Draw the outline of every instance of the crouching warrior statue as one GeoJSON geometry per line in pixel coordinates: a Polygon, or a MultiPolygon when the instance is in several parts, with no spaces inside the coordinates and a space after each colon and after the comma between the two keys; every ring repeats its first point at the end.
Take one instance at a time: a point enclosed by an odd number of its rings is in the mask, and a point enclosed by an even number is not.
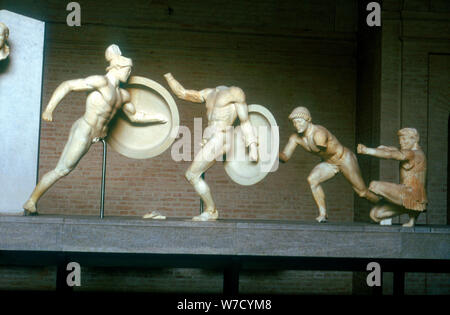
{"type": "Polygon", "coordinates": [[[315,219],[319,222],[327,222],[327,215],[325,199],[325,194],[320,184],[334,177],[337,173],[341,172],[358,195],[374,203],[380,198],[368,190],[363,180],[356,156],[352,151],[342,145],[334,135],[323,126],[313,124],[309,110],[304,107],[296,107],[289,116],[298,132],[291,135],[289,141],[279,156],[282,162],[287,162],[293,154],[296,147],[299,145],[309,152],[320,157],[323,160],[309,174],[308,179],[314,199],[319,209],[319,216],[315,219]]]}

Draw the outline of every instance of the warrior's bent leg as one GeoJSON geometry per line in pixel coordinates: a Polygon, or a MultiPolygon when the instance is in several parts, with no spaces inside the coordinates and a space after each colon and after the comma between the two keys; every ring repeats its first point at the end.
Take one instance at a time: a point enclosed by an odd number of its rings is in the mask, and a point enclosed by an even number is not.
{"type": "Polygon", "coordinates": [[[89,149],[92,139],[89,137],[91,128],[84,120],[78,119],[73,125],[70,132],[68,141],[65,146],[55,169],[45,174],[33,191],[30,197],[24,205],[25,214],[27,215],[37,214],[36,208],[36,204],[45,192],[61,178],[67,175],[75,168],[79,161],[89,149]]]}
{"type": "Polygon", "coordinates": [[[36,204],[41,197],[56,181],[70,173],[71,169],[59,169],[57,168],[45,174],[39,182],[33,191],[30,197],[24,205],[23,207],[26,215],[30,215],[37,214],[36,204]]]}
{"type": "Polygon", "coordinates": [[[218,218],[218,213],[209,187],[205,180],[201,178],[201,174],[192,172],[190,167],[185,174],[186,179],[190,182],[203,201],[205,205],[205,210],[203,214],[199,216],[193,218],[194,221],[201,221],[214,220],[218,218]]]}
{"type": "Polygon", "coordinates": [[[340,165],[340,169],[345,177],[349,182],[354,190],[358,195],[359,197],[364,198],[373,203],[376,203],[381,200],[378,196],[369,190],[364,182],[359,166],[356,156],[353,152],[347,150],[346,155],[344,159],[342,164],[340,165]]]}
{"type": "Polygon", "coordinates": [[[209,187],[205,180],[201,178],[201,175],[209,169],[215,162],[217,157],[225,153],[226,147],[224,143],[225,137],[225,133],[217,133],[209,140],[197,154],[185,175],[187,180],[191,183],[198,194],[199,194],[205,205],[205,211],[200,215],[193,218],[194,221],[203,221],[216,220],[218,217],[218,212],[209,187]]]}
{"type": "Polygon", "coordinates": [[[403,206],[402,193],[404,186],[400,184],[397,184],[388,182],[376,181],[372,181],[369,186],[369,190],[377,195],[382,197],[392,203],[399,206],[403,206]]]}
{"type": "Polygon", "coordinates": [[[391,218],[405,213],[405,209],[401,206],[400,206],[383,200],[379,202],[371,209],[370,214],[370,216],[372,220],[378,223],[382,221],[383,220],[391,218]]]}
{"type": "Polygon", "coordinates": [[[319,216],[315,219],[319,222],[326,222],[327,220],[326,204],[325,199],[325,194],[320,184],[335,176],[338,171],[337,167],[328,163],[324,162],[317,165],[311,172],[307,180],[310,185],[313,196],[316,203],[319,209],[319,216]]]}

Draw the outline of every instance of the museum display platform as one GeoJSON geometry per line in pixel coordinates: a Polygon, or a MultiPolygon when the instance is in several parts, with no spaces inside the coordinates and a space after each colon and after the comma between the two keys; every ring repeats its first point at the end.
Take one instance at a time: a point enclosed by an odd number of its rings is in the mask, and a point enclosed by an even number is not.
{"type": "Polygon", "coordinates": [[[215,222],[194,222],[188,219],[146,220],[136,217],[107,217],[103,219],[91,216],[40,215],[36,216],[0,216],[0,265],[58,265],[60,288],[64,287],[65,269],[68,262],[75,261],[85,266],[215,268],[224,269],[224,292],[237,293],[239,282],[239,270],[252,269],[366,271],[367,263],[374,261],[381,265],[383,272],[394,272],[394,286],[397,282],[395,292],[403,292],[404,272],[450,272],[450,226],[417,226],[413,228],[405,228],[400,225],[386,226],[364,223],[321,223],[290,221],[246,220],[219,220],[215,222]]]}
{"type": "Polygon", "coordinates": [[[310,222],[254,220],[219,220],[215,222],[194,222],[188,219],[144,220],[137,217],[108,217],[101,219],[91,216],[73,216],[40,215],[36,216],[0,216],[0,229],[2,236],[0,242],[0,250],[42,251],[108,253],[186,254],[231,255],[250,255],[308,257],[424,259],[450,259],[450,226],[417,226],[413,228],[405,228],[400,225],[386,226],[361,223],[327,223],[321,224],[310,222]]]}

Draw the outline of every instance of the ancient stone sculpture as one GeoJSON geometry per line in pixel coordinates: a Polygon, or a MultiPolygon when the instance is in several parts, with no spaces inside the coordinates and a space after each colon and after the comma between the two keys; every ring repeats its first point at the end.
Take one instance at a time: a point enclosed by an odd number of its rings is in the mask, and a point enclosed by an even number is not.
{"type": "Polygon", "coordinates": [[[5,59],[9,56],[10,50],[8,44],[7,46],[7,42],[9,35],[9,30],[7,26],[4,23],[0,22],[0,60],[4,60],[5,59]]]}
{"type": "Polygon", "coordinates": [[[163,220],[167,219],[165,218],[167,217],[163,215],[158,211],[151,211],[153,212],[149,212],[143,215],[143,219],[163,220]]]}
{"type": "Polygon", "coordinates": [[[264,179],[270,172],[274,172],[278,169],[279,135],[278,125],[275,118],[267,108],[258,104],[250,104],[248,107],[248,116],[258,143],[258,162],[252,162],[248,154],[247,149],[242,131],[240,127],[233,128],[233,132],[234,136],[231,140],[231,149],[227,152],[224,167],[225,171],[231,180],[238,184],[248,186],[256,184],[264,179]]]}
{"type": "Polygon", "coordinates": [[[409,221],[402,226],[413,227],[420,213],[426,210],[427,202],[427,197],[425,185],[426,181],[426,172],[427,166],[426,157],[419,144],[419,135],[416,129],[412,128],[402,128],[398,133],[400,145],[400,149],[394,147],[380,146],[376,148],[368,148],[362,144],[358,144],[357,151],[360,154],[364,154],[387,159],[394,159],[400,161],[400,184],[391,183],[389,182],[373,181],[370,183],[369,190],[383,198],[372,209],[369,216],[376,222],[402,214],[409,214],[409,221]]]}
{"type": "Polygon", "coordinates": [[[315,219],[319,222],[327,222],[327,215],[325,199],[325,194],[320,184],[330,179],[340,172],[344,175],[358,195],[372,202],[376,202],[380,199],[368,190],[362,178],[359,166],[355,154],[341,144],[334,135],[322,126],[313,124],[309,110],[304,107],[296,107],[289,116],[298,132],[292,134],[287,144],[284,149],[279,155],[281,161],[286,162],[290,159],[297,145],[301,145],[305,150],[314,154],[322,158],[322,162],[313,169],[308,177],[308,181],[310,185],[314,199],[319,209],[319,216],[315,219]]]}
{"type": "Polygon", "coordinates": [[[160,123],[165,123],[166,119],[160,115],[154,115],[136,110],[133,104],[129,102],[130,96],[126,90],[119,88],[119,83],[128,81],[132,66],[132,60],[123,56],[118,46],[112,45],[106,49],[105,56],[110,65],[106,69],[106,75],[96,75],[85,78],[66,81],[59,85],[53,94],[42,116],[44,120],[51,122],[53,120],[52,113],[56,107],[70,91],[89,91],[86,102],[86,113],[74,123],[71,129],[68,140],[55,169],[45,174],[35,188],[30,197],[23,207],[26,214],[37,214],[36,204],[42,195],[57,181],[64,176],[68,175],[76,166],[79,161],[87,152],[92,144],[105,137],[108,130],[108,124],[120,107],[131,121],[139,123],[155,122],[160,123]]]}
{"type": "Polygon", "coordinates": [[[107,142],[115,151],[129,158],[138,159],[148,159],[156,156],[162,153],[169,148],[178,135],[179,121],[179,115],[177,106],[170,92],[158,83],[148,78],[137,76],[131,76],[123,87],[125,88],[130,95],[130,101],[138,111],[147,112],[162,115],[168,122],[163,124],[156,123],[138,124],[130,121],[126,114],[119,112],[109,124],[107,142]]]}
{"type": "Polygon", "coordinates": [[[218,212],[209,187],[201,175],[211,167],[215,162],[217,157],[221,156],[230,150],[230,143],[226,140],[233,136],[229,134],[232,125],[236,118],[239,117],[243,134],[245,139],[245,144],[249,149],[250,161],[258,161],[257,138],[255,135],[250,121],[248,117],[248,110],[244,92],[239,87],[231,87],[221,86],[214,88],[208,88],[200,91],[192,90],[187,90],[168,72],[165,77],[172,91],[181,99],[197,103],[206,103],[209,132],[205,136],[202,141],[202,147],[195,157],[191,165],[188,169],[185,174],[186,179],[191,183],[204,202],[205,210],[202,214],[193,218],[194,221],[205,221],[216,220],[218,217],[218,212]]]}

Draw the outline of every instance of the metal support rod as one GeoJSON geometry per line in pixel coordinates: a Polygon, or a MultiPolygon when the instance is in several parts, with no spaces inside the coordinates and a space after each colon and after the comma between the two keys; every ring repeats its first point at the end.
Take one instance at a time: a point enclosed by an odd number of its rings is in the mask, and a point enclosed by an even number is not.
{"type": "Polygon", "coordinates": [[[104,217],[104,210],[105,190],[105,185],[106,169],[106,165],[107,147],[106,140],[102,139],[101,140],[103,144],[103,153],[102,172],[101,192],[100,215],[100,218],[103,219],[104,217]]]}
{"type": "MultiPolygon", "coordinates": [[[[201,215],[204,211],[204,203],[202,199],[200,197],[200,213],[201,215]]],[[[205,173],[202,173],[201,178],[204,179],[205,177],[205,173]]]]}

